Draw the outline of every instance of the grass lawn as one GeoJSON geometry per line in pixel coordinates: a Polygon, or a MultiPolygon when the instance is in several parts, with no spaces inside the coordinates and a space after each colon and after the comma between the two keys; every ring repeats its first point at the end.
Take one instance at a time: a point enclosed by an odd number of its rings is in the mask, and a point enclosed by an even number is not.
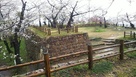
{"type": "Polygon", "coordinates": [[[88,65],[86,64],[80,65],[65,69],[52,73],[52,77],[136,77],[136,55],[134,55],[132,54],[136,54],[136,52],[132,53],[129,53],[129,56],[128,54],[126,55],[124,60],[121,61],[117,58],[119,57],[115,57],[99,61],[95,62],[94,63],[93,69],[91,70],[88,69],[88,65]],[[132,56],[130,56],[131,54],[132,56]],[[133,56],[133,58],[131,57],[133,56]]]}
{"type": "Polygon", "coordinates": [[[123,35],[124,31],[136,31],[131,29],[126,29],[121,27],[115,28],[117,27],[109,27],[105,29],[106,28],[94,27],[80,27],[79,30],[81,32],[87,32],[90,38],[91,37],[92,38],[97,37],[97,38],[101,37],[102,38],[106,38],[106,39],[111,37],[116,38],[118,38],[123,37],[124,33],[123,35]]]}

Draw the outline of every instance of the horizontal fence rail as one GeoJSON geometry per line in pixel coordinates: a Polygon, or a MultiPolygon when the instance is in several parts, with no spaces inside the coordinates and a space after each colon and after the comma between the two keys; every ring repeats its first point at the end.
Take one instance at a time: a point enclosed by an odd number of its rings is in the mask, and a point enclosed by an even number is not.
{"type": "Polygon", "coordinates": [[[87,51],[80,51],[82,52],[77,52],[69,54],[63,55],[56,57],[54,57],[50,58],[51,61],[62,58],[72,56],[81,54],[89,52],[87,51]]]}
{"type": "Polygon", "coordinates": [[[11,66],[0,68],[0,71],[9,70],[15,68],[26,66],[37,64],[45,61],[43,60],[36,60],[38,61],[34,61],[25,63],[12,66],[11,66]]]}
{"type": "Polygon", "coordinates": [[[96,51],[104,49],[117,47],[121,45],[120,44],[116,44],[114,45],[109,46],[105,47],[102,47],[93,49],[93,51],[96,51]]]}
{"type": "Polygon", "coordinates": [[[123,40],[120,40],[120,44],[117,44],[104,47],[97,48],[93,49],[92,46],[93,45],[88,45],[88,51],[83,51],[69,54],[63,55],[57,57],[53,57],[49,58],[49,54],[48,53],[44,53],[44,59],[30,62],[16,65],[12,66],[11,66],[0,68],[0,71],[3,71],[12,69],[20,67],[32,65],[37,64],[43,62],[44,62],[45,66],[44,68],[44,72],[36,73],[29,75],[25,76],[28,77],[33,77],[37,76],[44,75],[47,77],[51,77],[51,73],[54,72],[64,69],[75,66],[88,63],[89,69],[92,69],[93,65],[93,62],[96,61],[107,58],[113,57],[119,55],[120,60],[123,60],[124,58],[124,54],[131,52],[136,51],[136,48],[135,48],[131,50],[124,51],[124,45],[132,44],[136,44],[136,41],[129,42],[125,42],[125,44],[123,40]],[[50,61],[53,61],[58,59],[72,56],[77,55],[84,54],[85,52],[88,56],[88,59],[84,60],[86,61],[83,61],[76,63],[65,66],[60,67],[55,69],[51,69],[50,66],[50,61]],[[114,54],[110,54],[103,57],[101,57],[97,58],[93,57],[94,52],[100,50],[101,50],[109,48],[113,48],[115,47],[119,47],[119,52],[114,52],[114,54]]]}
{"type": "Polygon", "coordinates": [[[129,42],[125,42],[124,45],[126,45],[136,43],[136,41],[133,41],[129,42]]]}
{"type": "Polygon", "coordinates": [[[126,36],[130,36],[132,38],[136,38],[136,32],[131,31],[129,32],[124,31],[124,38],[126,38],[126,36]]]}

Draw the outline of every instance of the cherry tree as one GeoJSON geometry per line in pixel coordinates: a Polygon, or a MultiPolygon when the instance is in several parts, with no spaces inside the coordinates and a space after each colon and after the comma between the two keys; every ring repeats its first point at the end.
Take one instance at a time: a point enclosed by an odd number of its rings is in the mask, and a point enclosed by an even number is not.
{"type": "MultiPolygon", "coordinates": [[[[11,8],[11,6],[14,7],[15,7],[15,6],[14,2],[6,0],[8,2],[4,3],[6,5],[2,7],[1,7],[1,12],[0,10],[1,16],[0,14],[1,20],[1,24],[0,28],[1,26],[0,32],[2,33],[1,38],[1,39],[4,43],[9,54],[14,54],[15,60],[15,64],[19,64],[21,63],[20,48],[21,38],[23,34],[24,26],[28,25],[28,18],[32,16],[29,16],[30,14],[25,15],[26,9],[26,3],[28,3],[23,0],[20,0],[22,4],[21,11],[13,11],[15,10],[13,9],[18,10],[14,8],[11,8]],[[2,10],[2,9],[6,9],[11,11],[2,10]],[[15,49],[12,52],[11,48],[15,49]],[[12,3],[12,4],[10,7],[9,5],[12,3]],[[4,13],[8,12],[7,13],[7,14],[4,13]],[[11,42],[8,42],[9,41],[11,42]]],[[[29,22],[32,21],[34,20],[29,20],[29,22]]],[[[2,5],[3,3],[4,2],[0,3],[2,5]]],[[[16,7],[17,9],[17,6],[16,7]]]]}

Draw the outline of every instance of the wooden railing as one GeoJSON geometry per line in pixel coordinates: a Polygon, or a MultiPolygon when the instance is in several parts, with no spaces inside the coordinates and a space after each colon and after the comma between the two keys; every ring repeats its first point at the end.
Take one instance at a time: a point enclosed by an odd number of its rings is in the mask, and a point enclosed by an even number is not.
{"type": "Polygon", "coordinates": [[[125,39],[127,35],[128,36],[131,38],[136,38],[136,33],[132,31],[128,32],[124,31],[124,37],[125,39]]]}
{"type": "Polygon", "coordinates": [[[124,59],[124,54],[134,51],[136,51],[136,49],[130,50],[124,52],[124,45],[132,44],[136,44],[136,41],[130,42],[125,42],[125,44],[123,40],[120,40],[120,44],[117,44],[105,47],[97,48],[93,49],[92,47],[93,46],[89,44],[87,45],[88,47],[88,51],[85,51],[73,53],[69,54],[63,55],[56,57],[49,58],[49,54],[45,52],[44,54],[44,58],[43,60],[39,60],[30,62],[17,65],[6,67],[0,68],[0,71],[2,71],[16,68],[30,65],[37,64],[43,62],[44,62],[45,66],[42,68],[44,68],[44,72],[37,73],[26,76],[27,77],[33,77],[37,76],[44,75],[47,77],[51,77],[51,73],[54,72],[64,69],[75,66],[88,63],[88,68],[91,69],[92,69],[93,65],[93,62],[96,61],[107,58],[112,57],[119,55],[119,59],[122,60],[124,59]],[[78,54],[86,54],[88,55],[88,59],[84,61],[79,62],[65,66],[59,67],[55,69],[51,69],[50,61],[53,61],[61,58],[68,57],[76,55],[80,55],[78,54]],[[105,49],[109,48],[113,48],[115,47],[119,47],[119,52],[114,52],[114,54],[107,55],[103,57],[95,58],[94,59],[93,55],[96,51],[105,49]]]}

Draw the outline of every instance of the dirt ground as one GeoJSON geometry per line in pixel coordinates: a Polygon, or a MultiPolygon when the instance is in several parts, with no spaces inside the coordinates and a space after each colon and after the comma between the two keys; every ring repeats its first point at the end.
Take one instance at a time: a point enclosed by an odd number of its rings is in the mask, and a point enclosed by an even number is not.
{"type": "Polygon", "coordinates": [[[84,32],[88,33],[88,36],[92,38],[95,37],[99,37],[107,39],[110,38],[108,39],[113,39],[121,37],[125,36],[124,35],[124,31],[128,32],[132,31],[136,31],[133,29],[127,29],[120,27],[119,28],[111,27],[105,29],[105,28],[89,27],[80,27],[79,30],[79,32],[84,32]],[[95,31],[98,30],[102,30],[104,31],[97,32],[95,31]]]}

